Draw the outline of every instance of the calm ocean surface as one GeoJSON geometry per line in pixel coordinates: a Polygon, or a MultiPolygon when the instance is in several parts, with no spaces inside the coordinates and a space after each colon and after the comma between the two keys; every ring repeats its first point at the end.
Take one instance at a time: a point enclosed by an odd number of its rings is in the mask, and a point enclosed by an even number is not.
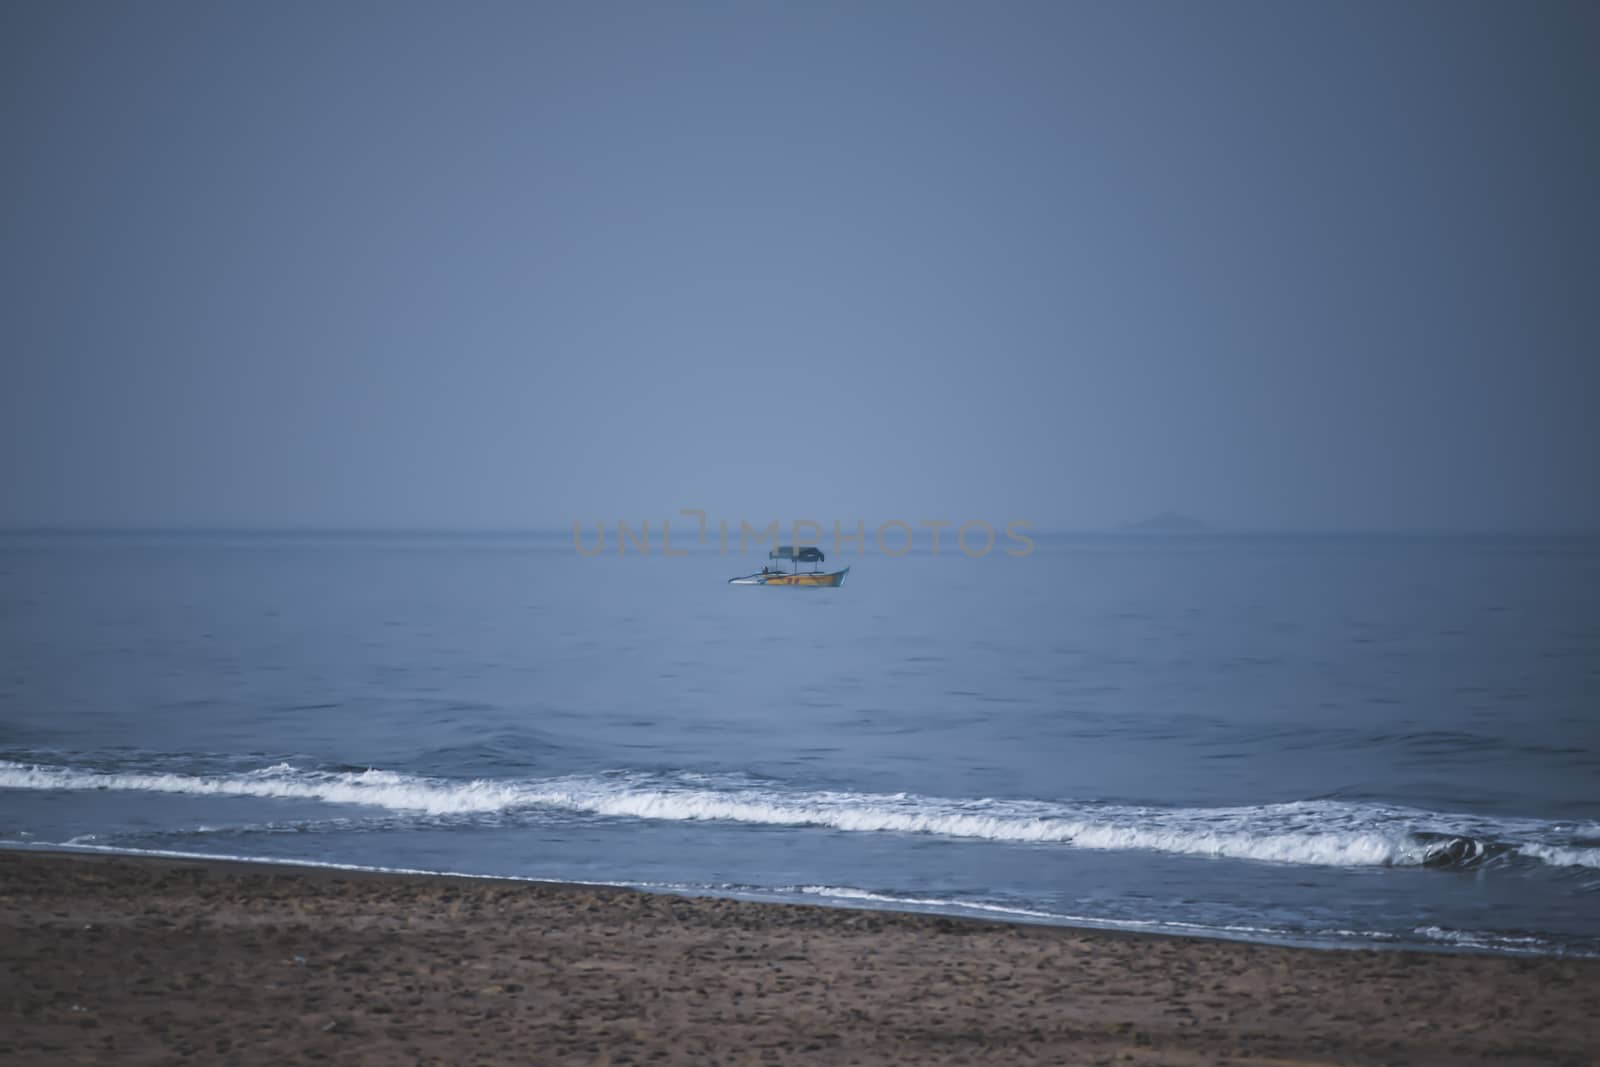
{"type": "Polygon", "coordinates": [[[703,549],[683,558],[579,557],[568,533],[549,535],[0,535],[0,845],[89,847],[620,883],[670,890],[1344,946],[1400,945],[1600,956],[1600,538],[1041,536],[1031,557],[970,559],[956,552],[856,556],[843,589],[804,590],[727,586],[760,560],[703,549]]]}

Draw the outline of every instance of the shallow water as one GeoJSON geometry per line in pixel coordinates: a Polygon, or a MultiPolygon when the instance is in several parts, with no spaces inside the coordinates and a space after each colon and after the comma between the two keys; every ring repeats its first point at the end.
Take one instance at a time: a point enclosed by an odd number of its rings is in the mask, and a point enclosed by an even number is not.
{"type": "Polygon", "coordinates": [[[1042,536],[1028,558],[864,554],[837,591],[727,586],[754,559],[700,549],[683,558],[579,557],[569,535],[10,535],[0,537],[0,844],[85,846],[625,883],[685,891],[969,913],[1331,945],[1415,945],[1600,955],[1600,538],[1042,536]]]}

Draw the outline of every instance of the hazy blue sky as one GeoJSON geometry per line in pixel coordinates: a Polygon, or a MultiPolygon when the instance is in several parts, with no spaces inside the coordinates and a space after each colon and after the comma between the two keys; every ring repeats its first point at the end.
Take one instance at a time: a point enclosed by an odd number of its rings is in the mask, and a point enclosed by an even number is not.
{"type": "Polygon", "coordinates": [[[1234,527],[1600,527],[1600,371],[1600,3],[765,3],[10,3],[0,5],[0,524],[544,526],[706,509],[714,519],[1026,519],[1040,526],[1101,526],[1173,508],[1234,527]]]}

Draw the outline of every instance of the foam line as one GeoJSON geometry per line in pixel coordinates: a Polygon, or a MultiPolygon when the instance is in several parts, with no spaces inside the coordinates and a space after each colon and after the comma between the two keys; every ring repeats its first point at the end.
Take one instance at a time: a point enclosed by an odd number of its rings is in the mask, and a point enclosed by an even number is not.
{"type": "Polygon", "coordinates": [[[283,763],[247,772],[207,775],[176,773],[116,773],[0,761],[0,788],[48,791],[102,790],[202,796],[311,800],[329,804],[374,807],[406,817],[479,816],[538,810],[675,822],[712,821],[778,826],[817,827],[852,833],[932,834],[951,838],[1023,844],[1051,844],[1097,850],[1134,850],[1323,867],[1406,866],[1472,866],[1500,856],[1515,856],[1544,865],[1600,869],[1600,849],[1589,847],[1600,827],[1437,813],[1386,805],[1317,801],[1221,808],[1167,808],[1033,800],[957,799],[912,795],[794,790],[735,777],[621,773],[546,779],[439,779],[374,769],[359,771],[304,770],[283,763]]]}

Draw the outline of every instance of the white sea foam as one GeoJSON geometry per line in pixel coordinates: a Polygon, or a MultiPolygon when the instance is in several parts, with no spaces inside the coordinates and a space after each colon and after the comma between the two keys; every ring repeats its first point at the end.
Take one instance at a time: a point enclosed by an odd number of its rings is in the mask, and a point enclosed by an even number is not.
{"type": "Polygon", "coordinates": [[[1543,955],[1552,953],[1592,959],[1595,955],[1584,950],[1556,945],[1543,938],[1502,933],[1456,930],[1430,925],[1413,928],[1413,934],[1426,943],[1436,943],[1467,950],[1506,953],[1543,955]]]}
{"type": "Polygon", "coordinates": [[[105,773],[54,767],[29,766],[0,761],[0,788],[40,790],[110,790],[195,795],[317,800],[328,803],[376,806],[398,811],[416,811],[434,815],[494,812],[521,805],[524,790],[515,785],[488,781],[446,782],[401,775],[387,771],[340,772],[302,771],[285,764],[232,775],[192,775],[177,773],[105,773]]]}
{"type": "Polygon", "coordinates": [[[383,770],[333,771],[299,769],[287,763],[231,774],[117,773],[0,761],[0,788],[51,791],[97,790],[302,800],[377,808],[406,816],[482,816],[521,811],[560,811],[605,817],[826,828],[843,832],[925,834],[963,839],[1108,850],[1128,850],[1332,867],[1445,865],[1479,862],[1493,849],[1549,865],[1600,868],[1600,850],[1576,844],[1595,828],[1428,812],[1391,806],[1322,801],[1223,808],[1166,808],[1084,803],[988,799],[963,800],[912,795],[809,791],[701,775],[614,774],[543,779],[438,779],[383,770]]]}
{"type": "Polygon", "coordinates": [[[1580,867],[1600,870],[1600,848],[1590,847],[1565,847],[1533,843],[1524,843],[1516,846],[1517,853],[1551,866],[1580,867]]]}
{"type": "Polygon", "coordinates": [[[789,887],[789,891],[841,903],[997,917],[1005,920],[1188,936],[1360,948],[1441,945],[1455,949],[1541,955],[1553,953],[1581,958],[1596,958],[1596,954],[1582,949],[1559,945],[1540,937],[1499,932],[1446,929],[1434,925],[1413,927],[1410,937],[1398,933],[1378,930],[1355,930],[1337,927],[1310,929],[1229,923],[1204,923],[1157,919],[1135,919],[1053,912],[982,902],[902,895],[840,886],[808,885],[789,887]]]}
{"type": "Polygon", "coordinates": [[[788,887],[790,892],[832,900],[874,904],[892,908],[927,908],[943,911],[957,911],[996,915],[1019,920],[1032,920],[1063,924],[1075,922],[1075,917],[1046,911],[976,901],[930,898],[882,893],[851,887],[812,885],[788,887]]]}
{"type": "Polygon", "coordinates": [[[1357,866],[1424,863],[1429,849],[1400,832],[1299,829],[1282,816],[1301,814],[1301,806],[1287,805],[1242,809],[1152,809],[988,801],[968,802],[926,798],[823,793],[787,795],[751,790],[724,792],[638,788],[619,790],[572,787],[549,790],[538,802],[606,815],[677,821],[722,820],[755,824],[817,826],[852,832],[924,833],[950,837],[1019,843],[1064,844],[1097,850],[1140,850],[1316,865],[1357,866]]]}

